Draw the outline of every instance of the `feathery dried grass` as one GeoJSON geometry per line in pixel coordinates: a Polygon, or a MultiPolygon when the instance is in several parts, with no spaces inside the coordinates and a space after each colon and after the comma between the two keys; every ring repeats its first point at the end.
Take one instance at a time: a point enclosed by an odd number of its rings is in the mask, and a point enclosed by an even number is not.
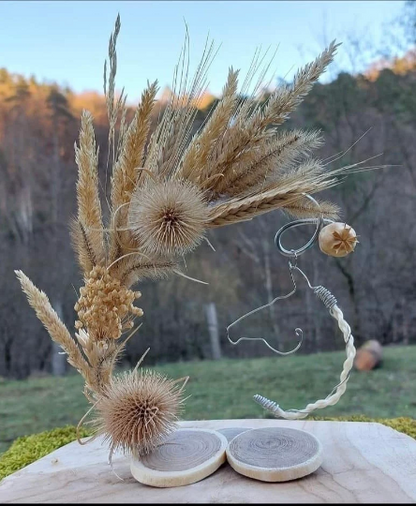
{"type": "Polygon", "coordinates": [[[140,103],[136,110],[134,117],[129,126],[124,136],[119,157],[115,166],[112,181],[111,203],[113,209],[117,209],[122,204],[128,203],[133,192],[141,175],[137,168],[143,167],[143,160],[145,147],[149,131],[151,114],[154,106],[156,94],[158,90],[157,81],[147,86],[142,94],[140,103]]]}
{"type": "MultiPolygon", "coordinates": [[[[298,216],[316,216],[317,210],[304,195],[316,193],[337,184],[341,177],[358,169],[354,166],[326,172],[322,163],[308,157],[322,142],[317,132],[295,131],[280,133],[277,129],[301,102],[334,57],[337,46],[334,41],[312,62],[299,71],[291,84],[279,87],[262,103],[256,95],[271,63],[261,71],[251,95],[245,96],[264,59],[257,50],[242,88],[241,95],[237,93],[239,71],[230,68],[222,97],[201,129],[190,139],[198,104],[206,87],[206,74],[214,55],[213,43],[207,43],[197,70],[189,85],[189,35],[187,30],[184,46],[174,71],[172,95],[148,143],[150,121],[157,90],[156,82],[146,87],[131,124],[126,123],[126,97],[124,91],[116,98],[115,81],[117,69],[116,45],[121,25],[118,15],[108,46],[109,75],[107,80],[107,60],[104,67],[104,86],[109,124],[107,169],[112,158],[111,201],[108,229],[103,226],[98,187],[98,155],[91,113],[82,112],[79,145],[75,149],[78,170],[78,216],[72,223],[72,237],[85,280],[76,308],[79,314],[77,341],[73,339],[52,308],[46,295],[37,289],[21,271],[15,271],[31,305],[53,339],[61,345],[68,355],[68,360],[85,378],[85,394],[99,412],[95,422],[98,432],[105,435],[112,452],[117,449],[139,455],[152,450],[174,427],[182,401],[181,391],[176,382],[149,372],[132,372],[113,378],[113,367],[131,334],[121,343],[122,331],[133,325],[133,317],[142,313],[131,304],[138,294],[128,288],[144,277],[160,277],[178,271],[177,257],[191,250],[202,240],[205,230],[246,220],[278,208],[298,216]],[[104,230],[109,232],[109,242],[105,241],[104,230]]],[[[331,203],[321,202],[321,210],[327,217],[336,217],[339,209],[331,203]]]]}
{"type": "Polygon", "coordinates": [[[182,402],[182,390],[176,381],[171,380],[155,372],[147,370],[142,370],[125,373],[112,379],[96,406],[97,414],[94,424],[97,428],[97,434],[104,434],[104,440],[110,444],[110,455],[117,450],[139,456],[148,453],[159,444],[175,429],[182,402]]]}
{"type": "MultiPolygon", "coordinates": [[[[210,194],[210,200],[214,201],[220,197],[230,197],[252,191],[257,184],[273,173],[287,168],[306,152],[318,147],[319,141],[316,133],[293,132],[282,136],[276,135],[276,126],[284,122],[296,106],[300,103],[333,58],[337,45],[333,42],[316,60],[298,72],[291,86],[280,87],[273,93],[262,107],[258,104],[253,107],[252,101],[248,100],[243,104],[239,104],[231,115],[232,123],[229,115],[221,117],[222,125],[217,125],[217,130],[222,133],[214,139],[209,130],[205,133],[208,123],[199,136],[195,136],[187,151],[191,160],[184,166],[188,168],[187,176],[210,194]],[[189,167],[195,160],[195,153],[198,152],[199,139],[205,135],[210,139],[211,145],[215,146],[203,167],[194,172],[189,172],[189,167]],[[282,156],[281,164],[278,156],[282,156]]],[[[216,109],[220,111],[222,102],[236,104],[236,98],[225,94],[216,109]]],[[[234,76],[229,88],[235,94],[234,76]]]]}
{"type": "Polygon", "coordinates": [[[26,295],[30,305],[35,311],[37,316],[51,336],[54,341],[61,346],[63,350],[67,355],[68,362],[80,372],[85,377],[86,373],[89,369],[89,365],[84,358],[77,344],[70,334],[66,327],[52,307],[46,294],[37,288],[27,276],[20,270],[15,270],[15,273],[20,282],[23,291],[26,295]]]}
{"type": "Polygon", "coordinates": [[[160,258],[162,259],[153,258],[150,262],[139,258],[135,255],[132,255],[127,257],[125,262],[121,263],[121,267],[117,269],[116,273],[114,275],[118,277],[124,286],[129,287],[144,279],[161,279],[166,278],[180,267],[176,260],[160,258]]]}
{"type": "Polygon", "coordinates": [[[81,126],[79,138],[79,147],[75,145],[75,159],[78,166],[77,198],[78,204],[78,224],[73,226],[73,236],[77,251],[80,264],[84,271],[84,274],[90,270],[90,264],[97,265],[102,265],[105,261],[105,251],[101,207],[98,190],[98,151],[96,147],[95,137],[92,116],[88,111],[83,111],[81,118],[81,126]]]}
{"type": "Polygon", "coordinates": [[[253,160],[251,164],[238,164],[228,176],[219,181],[215,189],[218,193],[226,191],[228,195],[241,195],[249,189],[255,188],[258,189],[258,185],[267,182],[265,181],[279,180],[285,173],[291,169],[313,150],[321,146],[322,142],[319,132],[304,132],[296,130],[278,134],[274,137],[266,142],[260,149],[253,152],[253,160]]]}
{"type": "Polygon", "coordinates": [[[112,167],[114,167],[118,152],[117,148],[122,142],[122,137],[125,130],[126,106],[126,101],[127,97],[124,93],[124,88],[117,99],[115,95],[115,88],[116,84],[115,79],[117,71],[117,57],[116,48],[117,40],[121,27],[120,16],[118,15],[115,23],[114,30],[110,36],[108,50],[108,58],[110,70],[107,82],[107,60],[105,60],[104,67],[104,93],[106,101],[109,125],[108,142],[108,150],[107,169],[109,164],[111,154],[112,152],[112,167]],[[120,136],[118,144],[116,146],[116,126],[120,117],[120,136]]]}
{"type": "Polygon", "coordinates": [[[130,232],[118,230],[126,226],[127,220],[128,206],[132,194],[142,177],[142,169],[146,142],[148,137],[151,116],[157,91],[157,80],[142,93],[141,101],[136,110],[135,115],[122,139],[119,156],[115,165],[112,180],[112,186],[111,199],[113,220],[110,232],[110,250],[109,257],[110,263],[122,255],[130,248],[134,246],[130,232]]]}
{"type": "Polygon", "coordinates": [[[207,42],[195,75],[188,88],[189,62],[189,34],[186,29],[185,43],[178,62],[175,67],[173,81],[172,94],[161,119],[151,137],[145,163],[145,167],[158,175],[167,177],[174,173],[188,143],[199,103],[206,88],[206,79],[207,71],[213,59],[214,45],[207,42]]]}
{"type": "Polygon", "coordinates": [[[191,143],[183,158],[179,173],[179,177],[187,178],[192,181],[204,180],[204,171],[215,143],[224,133],[230,121],[236,106],[237,98],[237,87],[239,71],[235,71],[230,67],[227,82],[223,91],[222,99],[217,105],[203,129],[194,142],[191,143]]]}

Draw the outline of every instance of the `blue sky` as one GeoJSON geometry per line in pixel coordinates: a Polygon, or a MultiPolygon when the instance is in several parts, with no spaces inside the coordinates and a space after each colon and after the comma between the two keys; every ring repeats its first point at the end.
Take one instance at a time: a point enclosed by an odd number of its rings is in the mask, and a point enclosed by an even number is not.
{"type": "MultiPolygon", "coordinates": [[[[38,80],[55,81],[62,85],[68,85],[76,91],[91,90],[102,91],[103,62],[107,54],[108,39],[118,12],[121,17],[121,30],[118,43],[118,61],[117,88],[124,86],[130,99],[136,102],[147,80],[158,79],[161,87],[171,84],[173,68],[178,59],[184,38],[184,17],[189,27],[191,42],[191,71],[195,69],[208,33],[221,48],[209,72],[210,92],[220,94],[230,65],[247,71],[256,46],[279,48],[272,67],[278,77],[291,76],[298,67],[311,60],[334,38],[344,43],[332,68],[332,74],[341,68],[351,69],[347,34],[360,38],[369,38],[376,47],[383,38],[383,26],[400,14],[404,1],[208,1],[28,1],[2,1],[0,3],[0,67],[28,76],[34,74],[38,80]]],[[[358,68],[360,63],[355,55],[352,61],[358,68]]],[[[364,61],[367,55],[360,53],[364,61]]]]}

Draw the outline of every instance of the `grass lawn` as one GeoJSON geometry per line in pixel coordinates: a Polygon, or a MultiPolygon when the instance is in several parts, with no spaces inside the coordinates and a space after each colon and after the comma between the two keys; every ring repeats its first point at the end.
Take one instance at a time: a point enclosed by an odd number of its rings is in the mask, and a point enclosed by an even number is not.
{"type": "MultiPolygon", "coordinates": [[[[327,396],[338,381],[345,355],[343,351],[302,356],[277,357],[245,360],[227,360],[178,363],[155,367],[159,371],[173,378],[189,375],[190,379],[185,393],[192,396],[187,400],[182,418],[187,420],[248,418],[261,418],[269,415],[251,399],[254,394],[259,393],[276,401],[284,408],[302,408],[308,403],[327,396]]],[[[0,453],[6,450],[15,438],[70,424],[76,425],[88,408],[88,404],[82,393],[83,381],[78,373],[61,378],[50,377],[20,381],[0,381],[0,453]]],[[[390,418],[405,416],[416,419],[416,346],[384,348],[384,358],[381,368],[368,372],[353,371],[346,392],[337,405],[313,414],[317,416],[361,415],[390,418]]]]}

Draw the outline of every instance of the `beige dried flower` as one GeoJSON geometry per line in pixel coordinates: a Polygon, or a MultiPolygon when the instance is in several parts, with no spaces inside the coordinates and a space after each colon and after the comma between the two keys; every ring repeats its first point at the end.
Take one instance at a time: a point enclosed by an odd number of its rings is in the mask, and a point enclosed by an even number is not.
{"type": "Polygon", "coordinates": [[[143,316],[142,308],[138,308],[133,305],[134,300],[141,296],[141,292],[135,292],[121,285],[120,281],[114,278],[110,275],[105,267],[99,266],[95,266],[90,273],[85,285],[80,290],[80,297],[74,308],[77,311],[79,320],[75,322],[76,329],[86,328],[90,337],[93,341],[99,341],[105,339],[118,339],[124,330],[128,329],[133,327],[133,320],[134,316],[143,316]]]}
{"type": "Polygon", "coordinates": [[[135,370],[112,378],[109,384],[103,392],[104,396],[97,404],[97,416],[94,422],[98,432],[110,444],[110,455],[116,450],[137,455],[142,455],[148,453],[175,429],[182,402],[182,388],[177,381],[169,379],[158,373],[148,370],[135,370]]]}
{"type": "Polygon", "coordinates": [[[334,222],[322,228],[319,235],[319,246],[322,252],[328,255],[336,257],[343,257],[354,251],[355,247],[358,242],[358,240],[354,229],[345,223],[334,222]]]}
{"type": "Polygon", "coordinates": [[[182,254],[195,248],[202,240],[208,219],[208,208],[204,200],[203,193],[194,185],[187,181],[173,179],[157,182],[152,182],[142,187],[138,187],[132,198],[129,213],[129,225],[142,251],[150,255],[169,255],[182,254]]]}

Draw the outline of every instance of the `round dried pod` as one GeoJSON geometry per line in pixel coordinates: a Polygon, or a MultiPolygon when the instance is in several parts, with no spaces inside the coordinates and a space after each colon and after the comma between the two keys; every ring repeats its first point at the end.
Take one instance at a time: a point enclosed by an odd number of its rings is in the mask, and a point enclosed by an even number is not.
{"type": "Polygon", "coordinates": [[[142,187],[138,187],[132,197],[129,212],[129,226],[142,251],[151,255],[168,255],[182,254],[195,248],[202,240],[208,219],[208,207],[203,197],[203,193],[194,185],[188,181],[174,180],[167,180],[158,182],[152,181],[142,187]]]}
{"type": "Polygon", "coordinates": [[[140,370],[126,373],[112,378],[111,382],[103,392],[103,396],[96,405],[97,415],[93,423],[96,427],[98,435],[104,435],[104,440],[110,444],[110,457],[116,449],[137,456],[148,454],[152,450],[168,436],[176,427],[176,423],[183,401],[182,393],[183,387],[176,381],[169,379],[158,373],[147,370],[140,370]]]}
{"type": "Polygon", "coordinates": [[[323,227],[319,234],[319,246],[322,252],[333,257],[343,257],[354,251],[355,247],[358,242],[354,229],[345,223],[334,222],[323,227]]]}

